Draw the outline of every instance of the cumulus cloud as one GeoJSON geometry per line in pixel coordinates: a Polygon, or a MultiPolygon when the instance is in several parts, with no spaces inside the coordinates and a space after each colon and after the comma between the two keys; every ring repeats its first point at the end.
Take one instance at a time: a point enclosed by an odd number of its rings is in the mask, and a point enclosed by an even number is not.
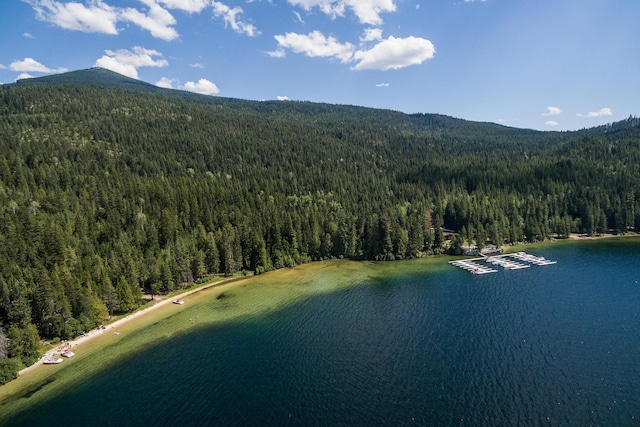
{"type": "Polygon", "coordinates": [[[190,81],[181,86],[181,89],[188,91],[206,95],[214,95],[219,93],[219,88],[212,82],[206,79],[202,78],[195,82],[190,81]]]}
{"type": "Polygon", "coordinates": [[[120,10],[120,16],[122,20],[128,21],[137,25],[141,28],[150,32],[153,37],[167,41],[175,40],[178,36],[178,32],[172,27],[178,22],[166,9],[163,8],[153,0],[139,0],[148,7],[148,11],[145,13],[133,8],[128,8],[120,10]]]}
{"type": "Polygon", "coordinates": [[[610,108],[603,108],[598,111],[594,112],[588,112],[586,115],[582,114],[578,114],[576,115],[580,117],[593,118],[598,117],[609,116],[613,115],[612,109],[610,108]]]}
{"type": "MultiPolygon", "coordinates": [[[[198,82],[189,81],[183,85],[178,85],[177,88],[183,90],[206,95],[214,95],[220,92],[218,87],[212,82],[203,78],[198,80],[198,82]]],[[[155,83],[156,86],[168,89],[175,89],[177,81],[174,79],[170,79],[166,77],[162,77],[160,80],[155,83]]]]}
{"type": "Polygon", "coordinates": [[[243,14],[243,9],[239,7],[230,8],[230,7],[220,2],[214,1],[211,4],[213,8],[213,13],[215,17],[220,17],[224,20],[225,24],[231,26],[232,29],[238,33],[243,33],[251,37],[258,36],[260,33],[254,25],[242,21],[238,19],[238,15],[243,14]]]}
{"type": "MultiPolygon", "coordinates": [[[[273,57],[284,57],[287,49],[311,57],[326,57],[338,59],[343,63],[358,62],[352,69],[356,70],[364,70],[368,69],[379,70],[400,69],[408,66],[420,64],[426,60],[433,58],[435,54],[435,47],[429,40],[417,37],[397,38],[391,36],[385,40],[380,41],[368,50],[357,50],[352,43],[342,43],[332,36],[327,37],[318,31],[313,31],[307,35],[294,33],[273,36],[279,44],[277,50],[266,53],[273,57]]],[[[374,31],[373,35],[381,34],[374,31]]]]}
{"type": "Polygon", "coordinates": [[[284,35],[278,35],[274,36],[279,44],[279,50],[269,53],[273,56],[283,55],[283,49],[289,49],[296,53],[301,53],[311,57],[331,57],[339,59],[343,63],[349,62],[353,56],[354,46],[350,43],[340,43],[333,37],[327,37],[318,31],[313,31],[307,35],[292,33],[287,33],[284,35]]]}
{"type": "Polygon", "coordinates": [[[389,85],[389,83],[380,83],[375,85],[377,87],[388,87],[389,85]]]}
{"type": "Polygon", "coordinates": [[[132,50],[122,49],[116,51],[106,50],[105,55],[98,59],[94,65],[98,67],[106,68],[132,78],[138,79],[138,74],[137,69],[140,67],[163,67],[168,65],[168,61],[162,58],[162,54],[154,50],[144,48],[136,45],[132,50]],[[154,59],[154,57],[159,57],[159,59],[154,59]]]}
{"type": "Polygon", "coordinates": [[[350,9],[358,19],[360,23],[374,25],[380,25],[383,21],[380,15],[383,13],[393,12],[397,9],[394,0],[288,0],[289,4],[300,7],[307,11],[317,7],[324,13],[334,18],[344,16],[346,9],[350,9]]]}
{"type": "Polygon", "coordinates": [[[277,100],[280,101],[288,101],[290,100],[288,96],[277,96],[277,100]]]}
{"type": "Polygon", "coordinates": [[[435,48],[431,41],[419,37],[396,38],[391,36],[377,44],[372,48],[368,50],[355,52],[354,59],[360,61],[352,68],[355,70],[364,70],[369,69],[386,71],[386,70],[403,68],[408,66],[420,64],[425,61],[434,57],[435,53],[435,48]]]}
{"type": "Polygon", "coordinates": [[[23,0],[32,6],[36,13],[36,18],[43,21],[50,22],[62,28],[90,33],[117,34],[116,23],[118,20],[118,13],[116,9],[106,4],[101,0],[93,0],[88,7],[81,3],[73,2],[65,3],[61,3],[54,0],[23,0]]]}
{"type": "Polygon", "coordinates": [[[203,9],[209,5],[209,0],[158,0],[169,9],[176,9],[184,11],[190,13],[200,13],[203,9]]]}
{"type": "Polygon", "coordinates": [[[360,38],[361,41],[364,42],[378,41],[382,39],[382,29],[378,28],[368,28],[363,31],[363,34],[360,38]]]}
{"type": "Polygon", "coordinates": [[[202,68],[200,69],[204,68],[204,65],[200,63],[192,63],[194,64],[189,64],[190,67],[197,68],[202,68]]]}
{"type": "Polygon", "coordinates": [[[562,111],[560,108],[553,106],[548,106],[547,108],[547,112],[546,112],[541,115],[546,116],[551,116],[558,115],[563,112],[562,111]]]}
{"type": "Polygon", "coordinates": [[[547,121],[546,120],[545,125],[550,126],[557,126],[558,124],[558,122],[550,120],[551,121],[547,121]]]}
{"type": "Polygon", "coordinates": [[[162,77],[161,80],[157,81],[155,84],[156,86],[168,89],[173,89],[173,84],[175,80],[164,77],[162,77]]]}
{"type": "Polygon", "coordinates": [[[34,78],[34,76],[27,73],[21,73],[16,77],[16,81],[24,79],[34,78]]]}
{"type": "Polygon", "coordinates": [[[52,69],[40,63],[32,58],[28,57],[21,61],[14,61],[9,65],[9,69],[13,71],[22,72],[28,72],[51,73],[58,73],[67,71],[67,69],[65,68],[52,69]]]}

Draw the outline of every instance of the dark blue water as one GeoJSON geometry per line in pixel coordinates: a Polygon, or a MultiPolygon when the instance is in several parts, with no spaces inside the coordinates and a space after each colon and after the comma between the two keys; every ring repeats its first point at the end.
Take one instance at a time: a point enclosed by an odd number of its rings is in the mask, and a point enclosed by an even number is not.
{"type": "Polygon", "coordinates": [[[625,426],[640,425],[640,239],[539,247],[528,251],[558,261],[557,265],[475,276],[453,266],[437,273],[401,273],[335,293],[316,296],[299,304],[261,318],[200,330],[144,351],[49,402],[10,422],[17,425],[106,425],[151,426],[194,425],[354,425],[453,425],[486,426],[567,425],[572,426],[605,425],[625,426]]]}

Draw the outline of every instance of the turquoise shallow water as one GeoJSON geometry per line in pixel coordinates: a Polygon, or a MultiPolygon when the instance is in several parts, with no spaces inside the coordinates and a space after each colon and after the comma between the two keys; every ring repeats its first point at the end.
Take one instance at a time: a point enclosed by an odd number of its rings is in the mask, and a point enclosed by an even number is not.
{"type": "Polygon", "coordinates": [[[183,426],[188,425],[457,425],[490,426],[535,425],[640,425],[640,239],[628,239],[532,247],[526,251],[559,261],[556,265],[476,276],[454,267],[416,273],[403,271],[331,293],[320,294],[266,315],[202,329],[172,338],[140,352],[54,398],[6,422],[10,425],[41,425],[57,422],[69,425],[183,426]]]}

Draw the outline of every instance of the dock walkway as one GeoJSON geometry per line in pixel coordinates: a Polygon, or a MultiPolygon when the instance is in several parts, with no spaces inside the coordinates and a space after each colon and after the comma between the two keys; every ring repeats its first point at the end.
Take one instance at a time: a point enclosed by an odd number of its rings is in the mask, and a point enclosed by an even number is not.
{"type": "Polygon", "coordinates": [[[491,266],[498,266],[508,270],[517,270],[529,268],[533,265],[542,266],[556,264],[557,262],[523,252],[519,252],[511,254],[506,254],[490,256],[485,256],[477,258],[449,261],[450,264],[464,269],[474,274],[485,274],[499,271],[491,266]]]}

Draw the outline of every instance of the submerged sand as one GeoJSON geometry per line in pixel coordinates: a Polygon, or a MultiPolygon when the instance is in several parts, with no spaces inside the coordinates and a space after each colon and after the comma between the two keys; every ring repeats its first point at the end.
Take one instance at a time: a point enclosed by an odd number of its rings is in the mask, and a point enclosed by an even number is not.
{"type": "Polygon", "coordinates": [[[109,334],[113,334],[120,335],[118,329],[127,323],[139,317],[147,314],[169,304],[171,304],[176,300],[181,300],[190,295],[210,288],[219,286],[233,282],[247,277],[234,277],[220,280],[208,283],[199,287],[186,291],[177,295],[168,296],[159,300],[151,305],[136,311],[110,324],[106,324],[91,331],[82,336],[80,336],[71,341],[65,341],[58,346],[46,352],[40,360],[32,365],[23,369],[19,373],[19,377],[43,365],[42,361],[46,358],[51,357],[58,357],[64,349],[69,349],[74,352],[82,345],[96,338],[109,334]]]}

